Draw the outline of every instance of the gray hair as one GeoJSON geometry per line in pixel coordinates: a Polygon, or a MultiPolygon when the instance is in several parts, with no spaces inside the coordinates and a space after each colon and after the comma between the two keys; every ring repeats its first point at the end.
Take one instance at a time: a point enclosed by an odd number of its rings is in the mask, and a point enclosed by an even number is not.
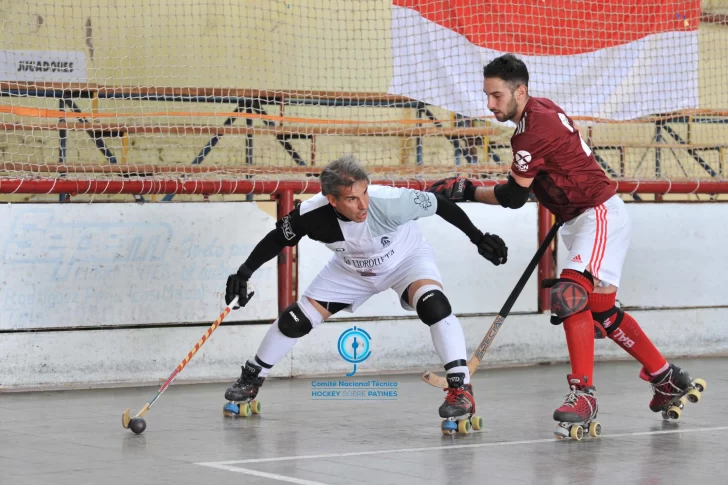
{"type": "Polygon", "coordinates": [[[351,186],[358,181],[365,181],[369,182],[369,175],[365,169],[353,155],[348,154],[342,156],[336,160],[328,164],[320,174],[320,178],[321,190],[324,195],[330,194],[337,198],[340,196],[342,188],[351,186]]]}

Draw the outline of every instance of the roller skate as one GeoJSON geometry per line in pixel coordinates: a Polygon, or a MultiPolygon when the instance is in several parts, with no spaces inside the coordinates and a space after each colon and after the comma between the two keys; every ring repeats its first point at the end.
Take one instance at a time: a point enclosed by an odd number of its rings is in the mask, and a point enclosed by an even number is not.
{"type": "Polygon", "coordinates": [[[474,415],[476,408],[471,384],[464,384],[465,373],[453,373],[447,375],[448,387],[445,391],[447,395],[444,402],[439,409],[439,413],[440,417],[445,418],[441,424],[442,435],[467,434],[472,430],[481,430],[483,425],[483,421],[481,417],[474,415]]]}
{"type": "Polygon", "coordinates": [[[553,432],[557,439],[569,438],[577,441],[583,439],[585,431],[592,437],[597,437],[601,435],[601,424],[595,421],[598,411],[597,401],[594,386],[585,386],[586,380],[570,373],[567,377],[571,388],[570,393],[566,395],[563,405],[554,411],[553,419],[558,422],[557,429],[553,432]]]}
{"type": "Polygon", "coordinates": [[[678,420],[687,401],[694,403],[699,402],[707,386],[706,382],[702,379],[694,379],[685,371],[674,365],[670,364],[667,370],[655,377],[650,376],[643,367],[640,372],[640,377],[649,383],[654,393],[648,407],[654,412],[661,412],[664,420],[678,420]]]}
{"type": "Polygon", "coordinates": [[[257,395],[260,388],[265,380],[265,377],[259,377],[262,368],[251,361],[247,361],[242,368],[242,372],[240,378],[227,389],[225,393],[225,397],[229,402],[224,405],[223,410],[223,415],[227,417],[234,417],[241,416],[246,417],[251,414],[260,414],[261,409],[260,402],[254,399],[257,395]]]}

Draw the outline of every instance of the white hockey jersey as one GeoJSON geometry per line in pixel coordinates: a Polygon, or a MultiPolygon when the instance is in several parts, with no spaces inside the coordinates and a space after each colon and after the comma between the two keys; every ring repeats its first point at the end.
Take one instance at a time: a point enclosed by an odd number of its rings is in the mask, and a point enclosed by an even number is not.
{"type": "Polygon", "coordinates": [[[360,223],[354,222],[341,215],[330,205],[326,197],[320,193],[303,202],[275,225],[288,246],[293,246],[304,236],[323,243],[334,252],[334,257],[348,269],[361,273],[383,273],[398,265],[406,254],[423,243],[424,239],[415,220],[436,214],[438,202],[434,194],[413,189],[397,188],[370,184],[368,188],[370,203],[366,220],[360,223]]]}

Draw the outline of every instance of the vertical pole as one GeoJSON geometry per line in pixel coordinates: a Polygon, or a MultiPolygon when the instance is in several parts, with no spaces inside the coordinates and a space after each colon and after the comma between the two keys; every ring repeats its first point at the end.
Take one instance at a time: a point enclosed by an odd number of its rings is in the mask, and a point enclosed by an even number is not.
{"type": "MultiPolygon", "coordinates": [[[[423,165],[423,150],[422,139],[419,135],[416,138],[416,165],[423,165]]],[[[416,110],[417,115],[417,119],[421,119],[424,112],[424,104],[418,102],[417,112],[416,110]]],[[[423,126],[422,123],[418,123],[417,126],[419,128],[423,126]]]]}
{"type": "MultiPolygon", "coordinates": [[[[246,165],[254,165],[254,138],[251,133],[246,134],[245,155],[245,161],[246,165]]],[[[253,119],[246,118],[246,127],[251,128],[253,127],[253,119]]],[[[246,201],[253,201],[253,195],[249,193],[246,197],[246,201]]],[[[250,113],[252,110],[247,104],[250,102],[246,100],[246,108],[246,112],[250,113]]],[[[244,105],[239,102],[238,105],[238,109],[242,109],[244,105]]],[[[235,118],[230,118],[232,124],[235,118]]],[[[246,176],[247,180],[251,178],[251,176],[246,176]]],[[[283,215],[287,214],[286,211],[283,215]]]]}
{"type": "MultiPolygon", "coordinates": [[[[554,240],[544,254],[539,262],[537,283],[538,287],[538,308],[539,312],[546,312],[550,310],[550,290],[542,288],[541,284],[544,279],[555,278],[557,269],[556,258],[557,239],[555,237],[554,240]]],[[[553,217],[549,210],[539,204],[538,211],[538,240],[537,245],[540,245],[550,230],[553,223],[553,217]]]]}
{"type": "MultiPolygon", "coordinates": [[[[58,129],[59,137],[59,165],[66,164],[67,154],[68,131],[64,129],[58,129]]],[[[65,104],[65,96],[59,99],[59,111],[65,112],[66,107],[65,104]]],[[[70,199],[70,194],[62,193],[59,196],[59,202],[68,202],[70,199]]],[[[64,117],[58,120],[61,123],[65,123],[66,119],[64,117]]],[[[63,177],[64,173],[59,176],[63,177]]]]}
{"type": "Polygon", "coordinates": [[[310,157],[311,162],[310,163],[312,167],[315,166],[316,158],[316,135],[311,135],[311,147],[310,145],[311,151],[311,159],[310,157]]]}
{"type": "MultiPolygon", "coordinates": [[[[661,148],[657,147],[655,149],[655,175],[656,179],[660,179],[662,174],[661,153],[661,148]]],[[[659,145],[662,141],[662,128],[664,121],[658,119],[655,123],[655,143],[659,145]]],[[[655,193],[655,201],[663,201],[663,195],[655,193]]]]}
{"type": "MultiPolygon", "coordinates": [[[[293,295],[293,247],[285,247],[278,257],[278,298],[279,312],[283,311],[285,308],[294,302],[293,295]]],[[[293,190],[288,189],[280,192],[277,196],[277,219],[280,219],[287,215],[294,207],[294,198],[293,190]]]]}

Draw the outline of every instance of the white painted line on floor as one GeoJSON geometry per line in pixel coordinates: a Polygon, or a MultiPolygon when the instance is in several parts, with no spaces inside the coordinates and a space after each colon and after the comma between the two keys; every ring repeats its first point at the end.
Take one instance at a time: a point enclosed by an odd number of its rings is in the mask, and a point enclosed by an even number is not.
{"type": "MultiPolygon", "coordinates": [[[[431,447],[394,449],[313,455],[303,455],[228,461],[195,463],[198,465],[215,467],[219,468],[219,465],[229,465],[259,463],[300,460],[332,458],[386,454],[419,452],[471,448],[480,448],[534,444],[561,441],[555,438],[541,439],[514,441],[481,443],[475,444],[449,445],[431,447]]],[[[728,425],[719,427],[682,429],[638,432],[627,433],[605,434],[598,438],[591,438],[585,437],[584,440],[603,439],[654,435],[688,433],[723,431],[728,430],[728,425]]],[[[237,467],[230,467],[230,471],[238,471],[237,467]]],[[[303,481],[293,483],[316,483],[303,481]]]]}
{"type": "Polygon", "coordinates": [[[302,485],[327,485],[323,483],[286,476],[264,472],[222,464],[212,463],[197,463],[200,465],[223,470],[265,478],[302,485]]]}

